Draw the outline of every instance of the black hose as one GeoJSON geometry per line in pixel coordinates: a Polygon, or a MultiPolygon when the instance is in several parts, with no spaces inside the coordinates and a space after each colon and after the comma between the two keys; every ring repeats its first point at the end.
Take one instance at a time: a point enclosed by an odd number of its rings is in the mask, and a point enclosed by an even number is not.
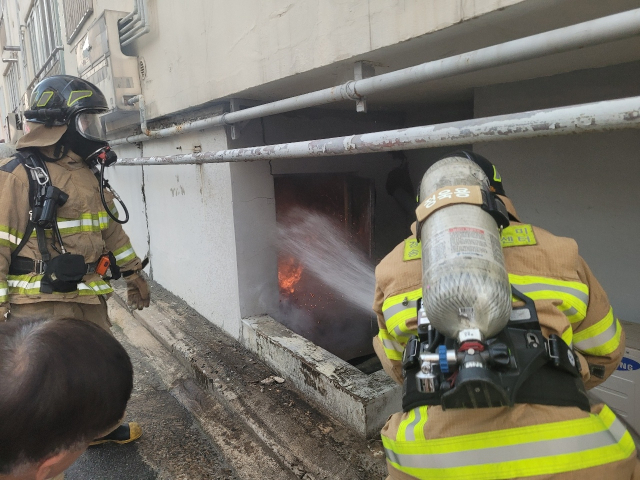
{"type": "Polygon", "coordinates": [[[129,213],[127,207],[119,196],[111,187],[108,182],[104,177],[105,164],[101,162],[100,178],[99,185],[101,201],[107,213],[111,219],[120,224],[126,224],[129,220],[129,213]],[[111,211],[105,199],[104,194],[104,188],[105,186],[109,189],[114,196],[115,199],[119,202],[123,209],[125,214],[125,219],[121,220],[114,216],[111,211]]]}

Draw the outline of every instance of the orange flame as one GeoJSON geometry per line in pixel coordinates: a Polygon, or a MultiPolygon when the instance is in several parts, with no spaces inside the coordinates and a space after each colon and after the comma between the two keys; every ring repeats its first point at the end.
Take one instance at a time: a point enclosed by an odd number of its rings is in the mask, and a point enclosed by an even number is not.
{"type": "Polygon", "coordinates": [[[290,295],[295,292],[296,285],[300,280],[304,268],[292,257],[280,259],[278,267],[278,277],[280,290],[282,294],[290,295]]]}

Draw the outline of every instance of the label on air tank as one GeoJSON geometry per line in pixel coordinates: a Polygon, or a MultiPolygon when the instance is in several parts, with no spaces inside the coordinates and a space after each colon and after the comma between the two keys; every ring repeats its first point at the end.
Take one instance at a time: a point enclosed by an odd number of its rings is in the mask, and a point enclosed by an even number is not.
{"type": "Polygon", "coordinates": [[[440,232],[428,240],[430,244],[428,248],[430,265],[434,265],[453,257],[472,257],[489,261],[499,261],[502,254],[500,242],[496,235],[483,229],[471,227],[454,227],[440,232]]]}

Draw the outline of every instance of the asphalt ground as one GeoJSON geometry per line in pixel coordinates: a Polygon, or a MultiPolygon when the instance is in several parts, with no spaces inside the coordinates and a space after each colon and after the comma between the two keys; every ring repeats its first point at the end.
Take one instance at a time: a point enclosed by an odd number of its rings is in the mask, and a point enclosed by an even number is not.
{"type": "Polygon", "coordinates": [[[90,447],[66,473],[66,480],[134,480],[177,479],[191,480],[208,479],[235,480],[239,478],[225,460],[220,451],[202,431],[191,415],[172,395],[162,378],[162,373],[157,370],[164,367],[153,364],[148,354],[134,347],[116,324],[111,330],[129,353],[134,367],[134,389],[127,411],[126,420],[141,423],[143,436],[133,443],[124,445],[106,444],[90,447]]]}

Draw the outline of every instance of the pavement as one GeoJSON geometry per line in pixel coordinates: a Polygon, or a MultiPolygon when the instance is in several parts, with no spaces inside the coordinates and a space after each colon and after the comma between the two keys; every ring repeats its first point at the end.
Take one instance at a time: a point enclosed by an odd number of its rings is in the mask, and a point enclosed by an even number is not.
{"type": "Polygon", "coordinates": [[[143,437],[128,445],[102,445],[89,448],[66,473],[67,480],[228,479],[376,480],[387,478],[384,454],[379,438],[366,439],[334,419],[318,405],[311,403],[256,356],[198,314],[182,301],[151,282],[153,303],[149,309],[131,312],[123,302],[125,292],[122,285],[115,284],[116,295],[108,302],[114,334],[130,354],[135,371],[134,389],[125,418],[142,424],[143,437]],[[167,332],[168,325],[175,331],[167,332]]]}

